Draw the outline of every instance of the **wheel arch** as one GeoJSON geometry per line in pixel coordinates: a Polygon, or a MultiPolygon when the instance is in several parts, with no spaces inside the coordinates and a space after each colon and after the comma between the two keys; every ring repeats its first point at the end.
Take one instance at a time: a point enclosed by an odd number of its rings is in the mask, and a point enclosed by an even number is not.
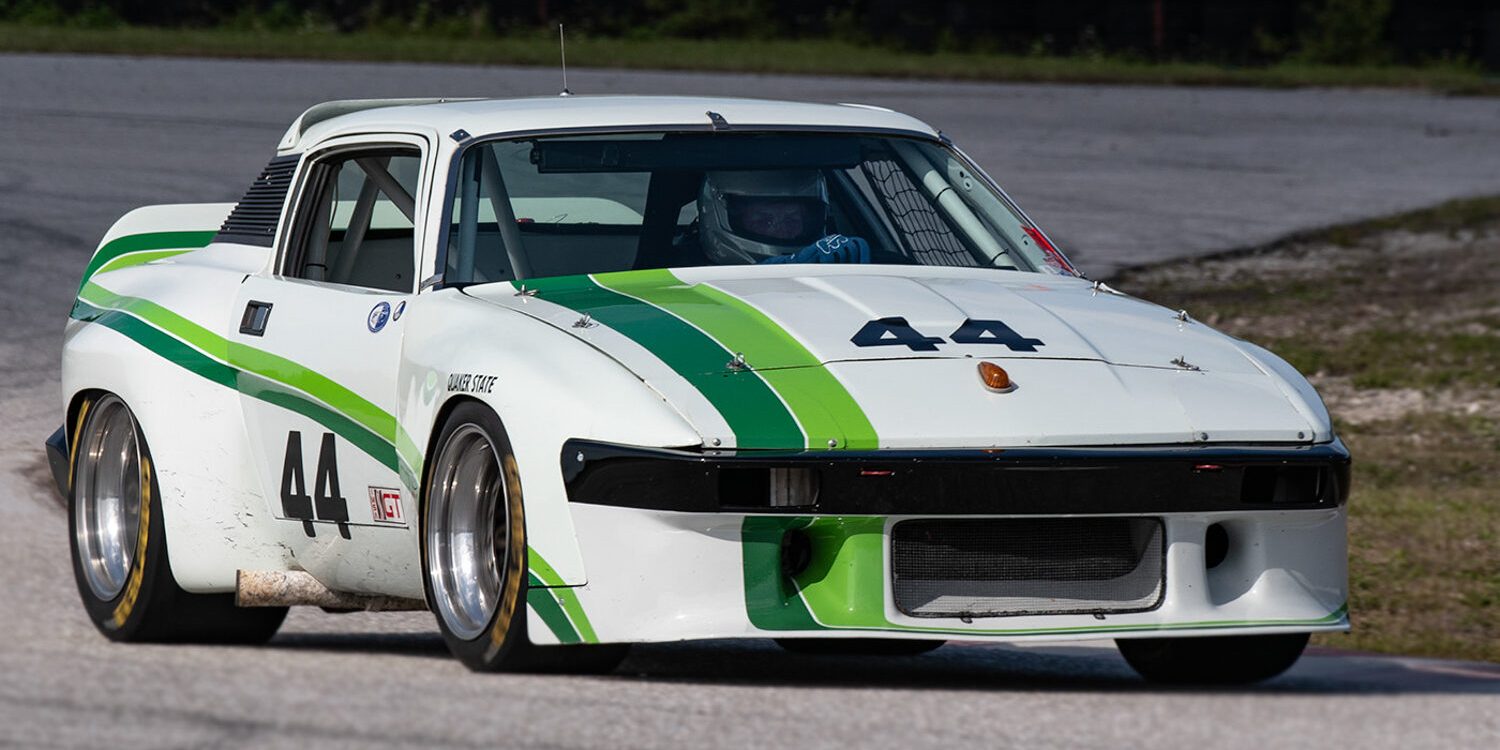
{"type": "Polygon", "coordinates": [[[171,571],[179,586],[192,594],[233,592],[238,570],[280,570],[290,568],[290,559],[271,522],[271,512],[248,454],[239,394],[189,371],[104,326],[86,325],[72,329],[64,345],[61,400],[71,473],[82,405],[108,392],[124,401],[149,448],[161,500],[161,513],[171,571]]]}
{"type": "Polygon", "coordinates": [[[582,571],[582,554],[564,495],[560,506],[542,484],[544,467],[532,466],[529,472],[515,455],[515,435],[503,412],[485,399],[466,394],[454,394],[442,402],[437,409],[426,444],[418,494],[417,532],[422,551],[422,565],[426,566],[426,516],[431,475],[439,447],[438,442],[454,412],[466,404],[473,404],[489,411],[499,423],[511,445],[512,460],[516,460],[522,507],[524,514],[529,561],[541,554],[545,560],[555,560],[566,569],[577,569],[579,575],[563,577],[568,585],[581,585],[587,581],[582,571]]]}

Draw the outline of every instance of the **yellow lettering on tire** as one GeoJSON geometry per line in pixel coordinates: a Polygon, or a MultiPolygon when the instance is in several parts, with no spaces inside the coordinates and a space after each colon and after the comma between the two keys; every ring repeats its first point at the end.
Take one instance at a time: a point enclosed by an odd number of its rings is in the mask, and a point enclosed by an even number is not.
{"type": "Polygon", "coordinates": [[[490,633],[490,643],[485,655],[485,660],[494,659],[504,643],[515,612],[519,596],[525,552],[524,545],[524,513],[519,476],[513,456],[506,454],[503,459],[503,468],[509,516],[507,555],[507,574],[504,586],[503,598],[490,633]]]}
{"type": "Polygon", "coordinates": [[[90,399],[85,399],[80,406],[70,447],[68,489],[71,494],[76,466],[76,455],[86,417],[92,402],[90,399]]]}
{"type": "Polygon", "coordinates": [[[122,627],[129,616],[138,597],[144,575],[144,568],[150,528],[150,512],[152,497],[152,468],[149,458],[142,456],[140,467],[140,498],[139,529],[135,555],[129,579],[123,595],[113,613],[113,621],[116,627],[122,627]]]}

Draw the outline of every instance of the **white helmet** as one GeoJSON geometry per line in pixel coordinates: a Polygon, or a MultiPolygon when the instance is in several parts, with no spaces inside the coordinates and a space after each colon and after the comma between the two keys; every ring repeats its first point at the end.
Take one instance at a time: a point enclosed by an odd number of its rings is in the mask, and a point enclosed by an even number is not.
{"type": "Polygon", "coordinates": [[[707,173],[698,198],[699,230],[702,249],[710,260],[719,264],[758,263],[770,257],[788,254],[808,246],[826,234],[828,209],[827,189],[821,173],[815,170],[783,170],[779,171],[731,171],[707,173]]]}

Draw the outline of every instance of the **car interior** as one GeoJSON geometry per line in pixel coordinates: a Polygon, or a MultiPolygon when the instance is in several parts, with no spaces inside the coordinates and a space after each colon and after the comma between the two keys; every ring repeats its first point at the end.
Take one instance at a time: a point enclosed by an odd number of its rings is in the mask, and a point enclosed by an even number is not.
{"type": "MultiPolygon", "coordinates": [[[[698,198],[706,173],[736,170],[817,169],[829,191],[825,233],[864,238],[871,246],[872,263],[1030,269],[999,228],[986,225],[975,210],[956,197],[951,205],[933,197],[929,183],[943,180],[914,147],[897,139],[846,135],[669,133],[659,134],[492,142],[470,149],[461,166],[447,238],[445,277],[448,283],[480,283],[539,277],[714,264],[697,242],[698,198]],[[914,159],[928,174],[919,174],[907,163],[914,159]]],[[[1005,217],[1018,228],[1022,225],[1008,210],[1005,217]]]]}

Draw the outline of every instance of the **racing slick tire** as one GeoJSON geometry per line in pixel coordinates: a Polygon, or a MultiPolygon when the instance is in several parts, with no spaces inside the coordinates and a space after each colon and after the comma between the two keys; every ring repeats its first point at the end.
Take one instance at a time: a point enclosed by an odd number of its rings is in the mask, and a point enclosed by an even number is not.
{"type": "Polygon", "coordinates": [[[608,673],[628,655],[628,644],[539,646],[531,643],[527,631],[528,564],[524,506],[518,469],[507,433],[493,411],[478,402],[464,402],[453,409],[437,436],[425,479],[422,512],[422,565],[425,589],[447,647],[464,665],[477,672],[514,671],[608,673]]]}
{"type": "Polygon", "coordinates": [[[1269,635],[1125,639],[1115,640],[1120,652],[1133,669],[1148,681],[1167,684],[1226,685],[1247,684],[1269,679],[1283,673],[1297,661],[1309,640],[1307,633],[1269,635]]]}
{"type": "Polygon", "coordinates": [[[782,638],[775,641],[784,650],[797,654],[841,656],[914,656],[930,652],[942,646],[947,641],[935,640],[857,638],[818,639],[813,638],[782,638]]]}
{"type": "Polygon", "coordinates": [[[73,570],[84,607],[97,629],[110,640],[124,642],[175,642],[241,644],[263,643],[273,637],[287,614],[287,608],[236,608],[233,593],[195,594],[180,589],[171,571],[158,482],[147,441],[130,408],[116,395],[105,393],[86,398],[78,407],[73,435],[69,500],[69,533],[73,570]]]}

